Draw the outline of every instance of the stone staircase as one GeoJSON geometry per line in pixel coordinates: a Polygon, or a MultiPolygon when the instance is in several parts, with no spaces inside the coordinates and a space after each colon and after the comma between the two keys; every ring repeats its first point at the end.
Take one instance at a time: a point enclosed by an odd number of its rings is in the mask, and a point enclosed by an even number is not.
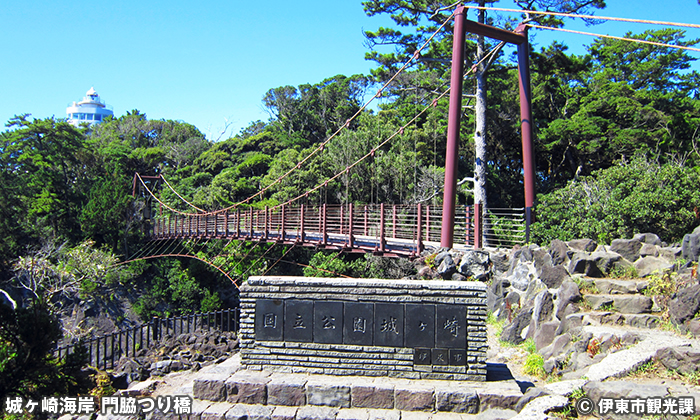
{"type": "Polygon", "coordinates": [[[652,298],[643,294],[648,285],[648,280],[630,280],[601,278],[596,279],[585,278],[582,283],[581,292],[583,299],[583,306],[590,308],[567,316],[567,321],[583,326],[590,325],[603,325],[622,326],[651,329],[659,327],[662,321],[659,310],[655,305],[652,298]]]}
{"type": "MultiPolygon", "coordinates": [[[[304,420],[367,420],[374,419],[399,420],[422,419],[434,420],[467,419],[510,419],[518,414],[515,410],[523,395],[518,384],[513,378],[478,382],[434,380],[413,380],[398,378],[319,375],[248,370],[240,364],[240,354],[221,364],[209,366],[196,373],[195,377],[177,388],[159,387],[152,395],[189,395],[194,396],[190,418],[202,420],[245,419],[304,420]]],[[[169,417],[155,410],[146,417],[149,419],[164,419],[169,417]]],[[[149,394],[142,389],[135,389],[124,393],[134,395],[149,394]]]]}
{"type": "MultiPolygon", "coordinates": [[[[439,416],[434,418],[462,418],[461,414],[482,414],[489,409],[515,407],[522,394],[515,380],[492,383],[443,381],[436,380],[418,381],[384,377],[372,378],[283,373],[241,369],[228,376],[219,374],[194,380],[192,395],[203,404],[210,402],[209,407],[203,410],[200,418],[204,420],[224,418],[327,419],[394,419],[431,418],[433,412],[455,414],[452,416],[439,416]],[[220,410],[227,410],[224,417],[219,417],[220,410]]],[[[500,418],[509,418],[515,413],[511,412],[500,418]]]]}

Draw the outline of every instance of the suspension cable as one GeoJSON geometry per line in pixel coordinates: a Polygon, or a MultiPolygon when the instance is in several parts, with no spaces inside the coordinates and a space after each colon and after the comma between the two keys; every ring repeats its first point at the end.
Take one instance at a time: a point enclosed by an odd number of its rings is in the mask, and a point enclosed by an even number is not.
{"type": "Polygon", "coordinates": [[[700,48],[697,48],[679,45],[669,44],[651,41],[640,39],[599,34],[580,31],[558,28],[542,26],[538,25],[528,24],[527,26],[534,27],[532,28],[551,30],[591,36],[632,42],[671,48],[694,51],[700,52],[700,48]]]}
{"type": "MultiPolygon", "coordinates": [[[[386,139],[376,146],[369,152],[350,165],[345,168],[332,177],[325,180],[312,189],[298,196],[271,208],[275,209],[290,204],[305,197],[338,178],[363,161],[374,154],[378,150],[397,136],[403,133],[405,129],[411,125],[431,107],[448,94],[451,88],[446,88],[437,98],[433,99],[432,103],[426,106],[408,122],[402,126],[386,139]]],[[[476,67],[495,53],[496,49],[494,48],[479,61],[470,68],[466,73],[470,73],[476,71],[476,67]]]]}
{"type": "Polygon", "coordinates": [[[286,251],[285,251],[283,255],[272,264],[262,275],[263,276],[267,275],[268,272],[273,268],[296,246],[296,243],[293,243],[291,247],[286,251]]]}
{"type": "Polygon", "coordinates": [[[251,254],[253,250],[257,248],[262,242],[256,242],[254,246],[247,252],[245,256],[244,256],[238,261],[234,267],[229,270],[231,272],[233,272],[243,261],[244,260],[251,254]]]}
{"type": "Polygon", "coordinates": [[[219,267],[206,260],[201,258],[194,255],[182,254],[161,254],[155,255],[142,257],[121,262],[114,264],[113,267],[118,266],[132,262],[140,260],[145,260],[164,257],[175,257],[190,258],[198,260],[217,269],[220,272],[227,278],[228,278],[235,287],[238,288],[234,280],[224,271],[219,267]]]}
{"type": "Polygon", "coordinates": [[[173,193],[175,193],[180,199],[191,207],[199,211],[199,212],[206,213],[206,211],[202,209],[197,207],[193,204],[188,201],[179,194],[168,182],[164,177],[162,174],[160,176],[161,178],[173,193]]]}
{"type": "Polygon", "coordinates": [[[323,142],[308,155],[303,159],[294,167],[258,192],[242,201],[229,207],[216,211],[218,212],[227,210],[246,203],[265,192],[273,186],[279,183],[290,174],[310,159],[317,153],[323,150],[326,144],[339,135],[344,128],[349,127],[349,123],[359,116],[361,112],[369,106],[374,99],[380,97],[382,92],[407,68],[410,66],[413,61],[420,57],[421,51],[427,47],[433,39],[451,20],[455,12],[453,12],[431,35],[413,54],[403,66],[386,82],[382,86],[366,103],[362,105],[354,115],[350,118],[327,139],[323,142]]]}
{"type": "Polygon", "coordinates": [[[601,20],[618,21],[634,23],[653,24],[658,25],[694,28],[700,28],[700,24],[692,24],[671,22],[647,20],[642,19],[624,18],[610,17],[590,15],[582,15],[570,13],[542,11],[515,9],[490,7],[470,6],[465,6],[465,7],[474,9],[500,11],[520,13],[526,13],[557,16],[576,18],[601,20]]]}
{"type": "Polygon", "coordinates": [[[152,196],[162,205],[166,208],[179,214],[186,215],[213,214],[220,213],[250,202],[254,198],[259,196],[284,179],[293,172],[298,169],[326,146],[331,140],[339,135],[343,129],[349,127],[350,123],[360,115],[376,98],[381,97],[382,92],[407,68],[410,66],[413,61],[418,59],[422,50],[426,48],[437,34],[448,24],[454,15],[454,11],[413,54],[393,76],[386,82],[382,86],[366,103],[362,105],[354,115],[350,118],[328,138],[317,146],[312,152],[299,162],[291,169],[270,184],[246,199],[225,208],[209,212],[199,213],[193,214],[177,210],[169,206],[156,197],[151,190],[147,187],[139,174],[136,174],[141,182],[149,193],[152,196]]]}
{"type": "Polygon", "coordinates": [[[245,272],[241,274],[240,278],[243,278],[257,263],[269,253],[276,244],[273,242],[269,248],[258,259],[251,264],[245,272]]]}

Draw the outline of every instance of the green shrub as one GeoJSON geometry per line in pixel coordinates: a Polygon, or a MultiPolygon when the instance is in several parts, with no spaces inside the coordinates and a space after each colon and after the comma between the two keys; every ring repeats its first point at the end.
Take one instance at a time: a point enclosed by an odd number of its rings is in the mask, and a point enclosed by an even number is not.
{"type": "Polygon", "coordinates": [[[535,376],[540,377],[545,377],[546,373],[544,369],[544,361],[543,356],[537,353],[532,353],[527,356],[523,369],[524,373],[535,376]]]}
{"type": "Polygon", "coordinates": [[[316,252],[309,262],[309,267],[305,267],[303,271],[305,276],[310,277],[337,277],[341,275],[353,277],[360,277],[357,272],[363,269],[363,260],[346,261],[345,256],[332,253],[316,252]]]}
{"type": "Polygon", "coordinates": [[[652,232],[668,242],[678,241],[698,224],[694,209],[700,207],[700,174],[694,169],[674,163],[659,164],[649,161],[644,157],[635,157],[629,162],[623,162],[615,166],[595,172],[590,176],[571,181],[566,187],[538,197],[539,203],[536,208],[537,220],[532,227],[533,239],[539,243],[549,243],[552,239],[569,240],[580,238],[588,238],[607,243],[616,238],[630,238],[637,233],[652,232]]]}

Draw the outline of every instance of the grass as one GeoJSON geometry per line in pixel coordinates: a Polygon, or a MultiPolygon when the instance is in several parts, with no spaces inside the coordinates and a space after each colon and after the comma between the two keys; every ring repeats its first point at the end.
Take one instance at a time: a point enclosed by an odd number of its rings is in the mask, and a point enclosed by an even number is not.
{"type": "Polygon", "coordinates": [[[603,311],[610,312],[616,311],[616,309],[613,302],[609,302],[609,303],[602,304],[598,309],[599,311],[603,311]]]}
{"type": "Polygon", "coordinates": [[[586,396],[585,392],[582,387],[579,387],[574,389],[569,397],[570,399],[577,400],[585,396],[586,396]]]}
{"type": "Polygon", "coordinates": [[[532,353],[527,356],[523,369],[523,372],[529,375],[535,376],[541,378],[546,378],[547,375],[544,369],[544,361],[543,356],[537,353],[532,353]]]}
{"type": "Polygon", "coordinates": [[[533,339],[529,338],[518,346],[528,353],[523,368],[523,372],[529,375],[544,379],[548,379],[548,376],[544,368],[544,357],[538,353],[537,354],[536,345],[533,339]]]}
{"type": "Polygon", "coordinates": [[[581,294],[598,294],[599,290],[595,284],[594,281],[587,279],[582,276],[573,276],[572,279],[577,285],[581,294]]]}
{"type": "Polygon", "coordinates": [[[634,279],[639,278],[638,272],[634,266],[631,265],[626,267],[615,267],[609,274],[610,278],[619,279],[634,279]]]}
{"type": "Polygon", "coordinates": [[[648,283],[644,293],[647,296],[665,296],[669,297],[678,291],[677,278],[676,280],[677,273],[673,272],[667,272],[662,274],[654,273],[648,277],[648,283]]]}
{"type": "Polygon", "coordinates": [[[494,329],[494,333],[496,337],[500,337],[503,329],[508,321],[504,319],[499,321],[496,316],[492,312],[488,312],[486,320],[487,325],[491,325],[494,329]]]}
{"type": "Polygon", "coordinates": [[[696,386],[700,385],[700,372],[696,371],[689,373],[682,373],[675,370],[668,369],[659,362],[653,359],[639,366],[627,376],[633,379],[650,378],[657,378],[675,380],[680,381],[687,385],[691,385],[696,386]]]}
{"type": "Polygon", "coordinates": [[[533,338],[529,338],[519,345],[529,354],[531,354],[536,353],[536,345],[533,338]]]}

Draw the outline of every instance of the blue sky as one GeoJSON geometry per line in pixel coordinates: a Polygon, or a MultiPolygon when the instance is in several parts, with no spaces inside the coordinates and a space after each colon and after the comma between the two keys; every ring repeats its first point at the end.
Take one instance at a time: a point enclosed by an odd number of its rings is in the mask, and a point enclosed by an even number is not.
{"type": "MultiPolygon", "coordinates": [[[[49,0],[28,0],[24,2],[6,2],[0,15],[2,58],[0,62],[0,119],[4,123],[16,114],[29,113],[35,118],[65,117],[65,107],[81,98],[93,86],[118,117],[133,109],[138,109],[152,119],[176,119],[194,124],[211,139],[216,139],[228,120],[230,134],[234,134],[254,120],[267,120],[268,116],[260,102],[267,89],[279,86],[318,82],[337,74],[368,73],[374,64],[364,60],[365,47],[362,32],[391,24],[387,17],[367,17],[362,10],[361,0],[322,1],[312,0],[254,2],[206,0],[200,2],[135,0],[112,2],[76,0],[68,2],[49,0]]],[[[649,0],[607,0],[608,8],[595,13],[599,15],[692,23],[700,23],[700,6],[696,0],[668,0],[661,3],[649,0]]],[[[584,53],[583,45],[593,41],[590,37],[532,30],[531,38],[535,45],[544,46],[557,39],[570,46],[570,52],[584,53]]],[[[640,32],[657,26],[611,23],[590,27],[570,20],[567,28],[622,36],[627,31],[640,32]]],[[[688,37],[700,38],[700,29],[688,30],[688,37]]],[[[506,8],[512,4],[505,0],[496,4],[506,8]]],[[[700,53],[690,53],[700,59],[700,53]]]]}

